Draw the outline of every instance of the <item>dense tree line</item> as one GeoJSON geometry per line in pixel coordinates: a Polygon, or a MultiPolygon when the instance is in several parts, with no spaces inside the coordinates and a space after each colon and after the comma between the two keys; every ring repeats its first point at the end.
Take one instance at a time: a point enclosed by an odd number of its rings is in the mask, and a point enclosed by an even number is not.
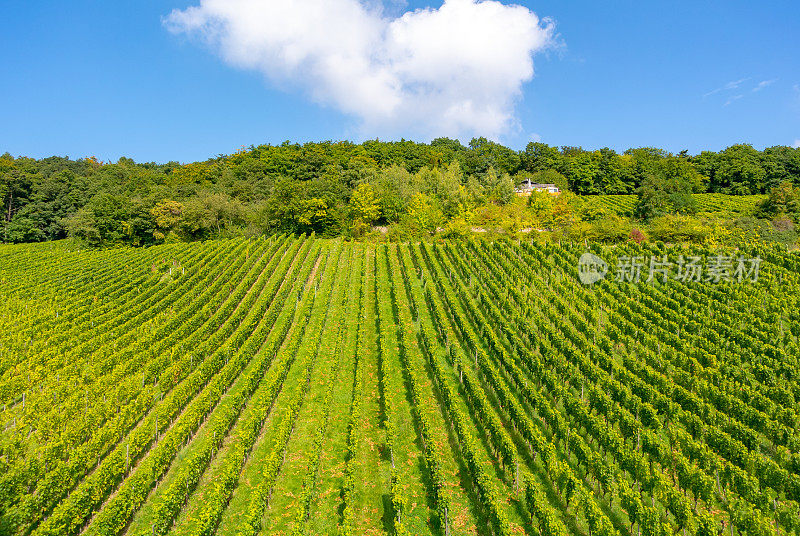
{"type": "MultiPolygon", "coordinates": [[[[526,180],[554,183],[579,195],[638,193],[653,200],[651,205],[671,207],[682,213],[687,191],[738,194],[765,193],[781,183],[800,184],[800,149],[778,146],[759,151],[748,145],[734,145],[720,152],[705,151],[693,157],[684,151],[676,155],[654,148],[630,149],[621,154],[607,148],[591,151],[576,147],[555,147],[533,142],[520,152],[479,137],[466,145],[443,137],[430,143],[369,141],[359,144],[344,142],[262,145],[197,163],[138,163],[123,157],[115,163],[103,163],[92,157],[75,160],[61,157],[38,159],[0,155],[1,241],[26,242],[57,239],[72,235],[94,243],[126,242],[143,244],[175,239],[201,239],[234,232],[315,231],[323,235],[358,234],[373,224],[403,223],[406,228],[424,231],[457,218],[468,221],[471,209],[486,203],[504,204],[513,196],[514,185],[526,180]]],[[[645,207],[638,214],[644,218],[650,215],[645,207]]]]}

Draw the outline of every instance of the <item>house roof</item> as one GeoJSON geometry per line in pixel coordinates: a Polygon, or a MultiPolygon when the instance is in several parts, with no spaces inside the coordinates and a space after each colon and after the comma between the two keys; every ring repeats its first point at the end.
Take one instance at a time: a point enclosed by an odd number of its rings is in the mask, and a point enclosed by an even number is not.
{"type": "Polygon", "coordinates": [[[553,184],[546,184],[532,183],[524,182],[521,186],[532,188],[557,188],[557,186],[553,184]]]}

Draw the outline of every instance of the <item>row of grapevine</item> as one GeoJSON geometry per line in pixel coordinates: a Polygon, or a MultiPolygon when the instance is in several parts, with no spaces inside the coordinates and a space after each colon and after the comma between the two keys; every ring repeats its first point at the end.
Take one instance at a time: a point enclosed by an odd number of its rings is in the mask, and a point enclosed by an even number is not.
{"type": "MultiPolygon", "coordinates": [[[[684,282],[673,279],[618,281],[613,267],[605,280],[586,287],[578,280],[578,261],[588,246],[479,239],[379,245],[303,237],[280,236],[97,251],[70,251],[62,244],[0,247],[0,368],[0,533],[14,536],[151,534],[245,536],[260,534],[488,534],[690,536],[799,534],[800,523],[800,256],[758,243],[720,252],[733,258],[761,256],[759,281],[684,282]]],[[[702,246],[628,243],[612,247],[592,245],[587,249],[613,265],[623,259],[697,257],[710,264],[718,253],[702,246]]],[[[707,198],[714,210],[739,210],[726,199],[707,198]]]]}

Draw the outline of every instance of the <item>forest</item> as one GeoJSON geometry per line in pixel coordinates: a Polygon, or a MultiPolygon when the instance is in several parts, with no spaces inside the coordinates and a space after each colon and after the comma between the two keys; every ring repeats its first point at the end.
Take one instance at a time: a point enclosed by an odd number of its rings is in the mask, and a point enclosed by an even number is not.
{"type": "Polygon", "coordinates": [[[6,243],[37,242],[73,237],[91,245],[126,243],[134,245],[287,232],[358,238],[378,233],[390,239],[418,238],[439,233],[463,233],[475,228],[506,231],[512,235],[522,229],[557,230],[568,238],[597,238],[580,223],[602,222],[608,227],[608,215],[583,196],[636,195],[635,210],[614,216],[624,218],[610,235],[600,233],[599,238],[626,237],[633,227],[646,228],[655,218],[694,217],[703,210],[693,199],[704,193],[744,196],[772,194],[746,217],[753,219],[731,225],[753,229],[780,218],[779,229],[797,223],[797,187],[800,183],[800,148],[777,146],[760,151],[747,144],[734,145],[722,151],[673,154],[658,148],[634,148],[620,153],[608,148],[596,150],[531,143],[520,152],[483,138],[472,139],[466,146],[456,140],[441,138],[428,143],[405,141],[330,142],[252,146],[198,163],[137,163],[125,157],[111,163],[92,158],[53,157],[38,159],[0,155],[1,240],[6,243]],[[555,184],[568,193],[557,200],[532,198],[523,201],[513,194],[516,185],[528,180],[555,184]]]}

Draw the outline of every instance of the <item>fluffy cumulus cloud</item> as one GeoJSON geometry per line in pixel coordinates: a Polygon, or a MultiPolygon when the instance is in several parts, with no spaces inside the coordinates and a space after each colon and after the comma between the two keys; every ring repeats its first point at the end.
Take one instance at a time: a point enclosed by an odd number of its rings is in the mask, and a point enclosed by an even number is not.
{"type": "Polygon", "coordinates": [[[794,148],[800,148],[800,138],[799,138],[795,140],[792,146],[794,148]]]}
{"type": "Polygon", "coordinates": [[[475,134],[495,138],[518,128],[514,107],[523,85],[534,77],[533,55],[554,44],[554,25],[547,19],[541,20],[526,7],[485,0],[445,0],[441,7],[410,11],[398,16],[388,16],[381,3],[371,0],[201,0],[200,5],[174,11],[163,20],[169,31],[200,37],[216,50],[225,61],[239,68],[258,70],[276,84],[303,89],[316,102],[331,106],[358,119],[363,135],[392,136],[402,134],[463,137],[475,134]]]}

